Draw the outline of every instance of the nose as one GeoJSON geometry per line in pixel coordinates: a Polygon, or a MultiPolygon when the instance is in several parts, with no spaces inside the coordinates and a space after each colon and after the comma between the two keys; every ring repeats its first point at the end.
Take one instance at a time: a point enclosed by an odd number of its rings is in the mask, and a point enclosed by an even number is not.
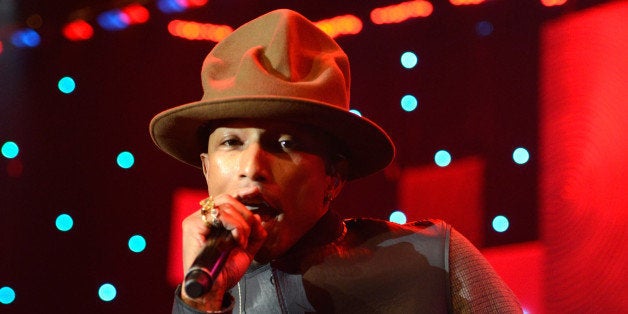
{"type": "Polygon", "coordinates": [[[248,179],[255,182],[266,182],[269,180],[270,170],[270,154],[257,142],[248,145],[242,152],[240,156],[240,172],[239,177],[242,179],[248,179]]]}

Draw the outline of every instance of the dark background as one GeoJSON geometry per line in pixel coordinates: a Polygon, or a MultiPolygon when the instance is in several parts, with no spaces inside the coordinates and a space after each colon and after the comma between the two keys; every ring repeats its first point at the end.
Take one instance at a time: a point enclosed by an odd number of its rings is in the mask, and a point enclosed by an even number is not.
{"type": "Polygon", "coordinates": [[[370,10],[396,1],[254,1],[212,0],[204,7],[171,16],[158,11],[152,1],[143,2],[152,14],[149,22],[116,32],[107,32],[96,26],[93,39],[83,42],[68,42],[59,31],[78,12],[99,12],[130,3],[126,1],[14,1],[14,12],[0,14],[0,37],[4,45],[0,57],[0,142],[15,141],[21,148],[16,160],[0,159],[0,286],[10,285],[18,294],[14,303],[0,306],[1,313],[86,313],[169,312],[173,291],[165,276],[168,242],[179,235],[169,235],[173,191],[179,187],[204,189],[201,172],[177,162],[156,149],[148,136],[148,123],[154,114],[166,108],[201,99],[200,64],[214,43],[203,41],[188,41],[168,35],[166,24],[174,18],[237,26],[269,10],[283,7],[295,9],[314,21],[349,13],[361,18],[365,26],[359,34],[337,38],[352,62],[352,106],[387,130],[398,146],[397,160],[385,171],[351,184],[334,206],[345,216],[363,215],[385,219],[397,206],[396,184],[400,170],[432,164],[434,152],[445,147],[457,159],[478,155],[486,160],[484,200],[487,231],[492,217],[506,211],[513,227],[504,233],[487,232],[482,247],[535,240],[538,236],[537,209],[537,104],[539,30],[545,22],[604,1],[571,1],[563,7],[548,8],[533,0],[491,1],[478,6],[455,7],[444,1],[435,1],[432,16],[392,25],[373,25],[369,19],[370,10]],[[31,15],[40,14],[44,22],[39,30],[43,42],[34,49],[19,49],[11,46],[6,38],[31,15]],[[126,246],[130,234],[142,233],[149,244],[142,254],[131,253],[126,246]],[[97,298],[97,289],[105,282],[115,283],[118,292],[115,301],[104,302],[97,298]],[[517,146],[526,146],[532,157],[526,166],[514,166],[510,155],[517,146]],[[77,91],[66,96],[57,90],[57,80],[68,74],[77,81],[77,91]],[[398,61],[402,51],[413,50],[419,57],[419,64],[412,70],[403,69],[398,61]],[[129,149],[137,161],[131,169],[123,170],[114,163],[117,153],[129,149]],[[53,222],[60,213],[69,213],[76,223],[70,232],[58,232],[53,222]],[[409,114],[400,109],[399,98],[410,92],[419,98],[419,108],[409,114]],[[475,28],[479,21],[489,21],[495,29],[489,36],[478,36],[475,28]],[[8,169],[18,163],[24,168],[19,176],[8,176],[8,169]]]}

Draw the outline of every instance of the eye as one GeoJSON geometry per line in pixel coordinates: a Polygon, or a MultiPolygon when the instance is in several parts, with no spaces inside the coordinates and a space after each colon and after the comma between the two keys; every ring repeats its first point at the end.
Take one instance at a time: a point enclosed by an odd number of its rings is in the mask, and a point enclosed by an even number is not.
{"type": "Polygon", "coordinates": [[[230,147],[234,147],[242,145],[242,141],[240,139],[236,138],[225,138],[220,144],[221,146],[230,147]]]}
{"type": "Polygon", "coordinates": [[[278,141],[282,149],[287,150],[298,150],[300,147],[299,143],[294,139],[290,137],[283,137],[278,141]]]}

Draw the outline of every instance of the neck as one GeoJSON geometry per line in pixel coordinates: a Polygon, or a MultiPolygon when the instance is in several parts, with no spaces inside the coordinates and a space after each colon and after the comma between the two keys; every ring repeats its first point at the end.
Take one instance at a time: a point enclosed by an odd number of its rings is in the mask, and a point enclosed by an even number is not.
{"type": "Polygon", "coordinates": [[[341,240],[346,232],[346,228],[342,219],[338,214],[332,211],[327,211],[319,220],[293,247],[280,257],[271,261],[272,266],[287,272],[295,272],[306,269],[313,264],[319,263],[321,258],[327,255],[328,250],[336,251],[335,245],[329,245],[341,240]]]}

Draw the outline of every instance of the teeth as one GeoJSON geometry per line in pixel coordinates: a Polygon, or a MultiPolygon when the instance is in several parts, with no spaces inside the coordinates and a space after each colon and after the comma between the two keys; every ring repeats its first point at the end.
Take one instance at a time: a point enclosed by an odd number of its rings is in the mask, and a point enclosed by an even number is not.
{"type": "Polygon", "coordinates": [[[257,210],[261,210],[270,208],[270,204],[269,206],[266,202],[261,202],[263,203],[253,204],[244,204],[249,210],[253,211],[257,210]]]}

